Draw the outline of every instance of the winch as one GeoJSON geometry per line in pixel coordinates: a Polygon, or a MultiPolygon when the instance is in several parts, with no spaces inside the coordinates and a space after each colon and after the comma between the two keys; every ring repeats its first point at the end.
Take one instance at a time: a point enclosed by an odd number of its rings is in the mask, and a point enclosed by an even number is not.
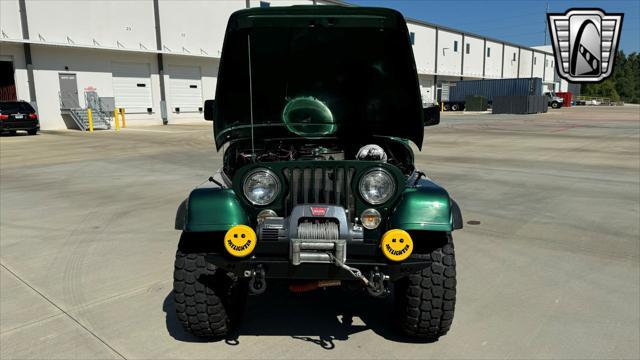
{"type": "Polygon", "coordinates": [[[309,220],[305,220],[298,225],[297,232],[297,239],[312,239],[333,240],[337,240],[339,237],[339,230],[338,226],[335,222],[318,220],[314,221],[309,220]]]}
{"type": "Polygon", "coordinates": [[[279,241],[288,240],[290,244],[290,259],[293,265],[298,265],[304,263],[334,263],[332,256],[343,262],[346,260],[346,247],[348,241],[363,241],[363,233],[362,228],[353,226],[348,220],[345,209],[341,206],[322,204],[306,204],[295,206],[288,218],[267,218],[257,226],[257,233],[259,241],[279,241]]]}

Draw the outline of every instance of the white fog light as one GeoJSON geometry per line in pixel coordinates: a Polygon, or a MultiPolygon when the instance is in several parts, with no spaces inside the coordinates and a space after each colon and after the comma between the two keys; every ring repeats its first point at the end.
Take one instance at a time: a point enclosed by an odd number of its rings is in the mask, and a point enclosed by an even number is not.
{"type": "Polygon", "coordinates": [[[381,216],[379,212],[376,210],[371,208],[363,211],[361,215],[361,221],[363,226],[367,229],[374,229],[378,227],[381,221],[381,216]]]}
{"type": "Polygon", "coordinates": [[[261,211],[260,211],[257,216],[257,223],[259,224],[263,222],[267,218],[273,217],[277,217],[277,213],[274,211],[270,209],[265,209],[261,211]]]}

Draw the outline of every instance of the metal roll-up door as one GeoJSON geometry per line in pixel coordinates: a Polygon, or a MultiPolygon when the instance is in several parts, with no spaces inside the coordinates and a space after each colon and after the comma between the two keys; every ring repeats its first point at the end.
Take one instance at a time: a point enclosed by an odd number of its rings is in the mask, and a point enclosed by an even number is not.
{"type": "Polygon", "coordinates": [[[420,89],[421,93],[423,106],[427,106],[431,104],[433,104],[434,100],[433,87],[433,80],[429,79],[419,78],[420,89]]]}
{"type": "Polygon", "coordinates": [[[197,112],[201,111],[203,106],[202,93],[202,84],[200,68],[195,66],[184,66],[170,65],[168,69],[169,77],[169,102],[172,112],[176,113],[189,112],[197,112]]]}
{"type": "Polygon", "coordinates": [[[149,63],[120,63],[112,62],[113,85],[113,89],[116,107],[125,109],[127,113],[146,113],[152,110],[152,97],[149,63]]]}

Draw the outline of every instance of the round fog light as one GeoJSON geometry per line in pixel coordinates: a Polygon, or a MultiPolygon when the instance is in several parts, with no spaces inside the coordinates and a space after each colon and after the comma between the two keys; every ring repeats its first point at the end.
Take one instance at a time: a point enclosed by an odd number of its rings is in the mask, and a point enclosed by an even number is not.
{"type": "Polygon", "coordinates": [[[263,223],[266,218],[273,217],[277,217],[277,213],[274,211],[270,209],[265,209],[261,211],[260,211],[257,216],[257,223],[259,224],[263,223]]]}
{"type": "Polygon", "coordinates": [[[227,231],[224,237],[224,247],[229,254],[235,257],[245,257],[253,251],[256,245],[257,239],[256,233],[251,227],[244,225],[235,225],[227,231]]]}
{"type": "Polygon", "coordinates": [[[376,210],[371,208],[363,211],[361,215],[361,221],[363,226],[367,229],[374,229],[378,227],[381,221],[381,216],[379,212],[376,210]]]}

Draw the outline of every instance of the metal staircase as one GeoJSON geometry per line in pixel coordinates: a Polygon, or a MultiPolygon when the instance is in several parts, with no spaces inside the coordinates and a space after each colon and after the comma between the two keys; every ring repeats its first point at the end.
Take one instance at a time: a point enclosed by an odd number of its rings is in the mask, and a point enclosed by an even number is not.
{"type": "MultiPolygon", "coordinates": [[[[79,130],[86,131],[90,129],[89,122],[88,110],[78,107],[77,104],[65,104],[64,98],[63,94],[60,94],[60,100],[61,114],[69,117],[72,121],[72,126],[79,130]]],[[[102,102],[98,99],[92,99],[85,98],[85,103],[89,105],[92,109],[93,130],[106,130],[111,129],[111,113],[105,110],[102,102]]]]}
{"type": "MultiPolygon", "coordinates": [[[[88,110],[80,108],[72,108],[68,109],[68,113],[77,125],[79,129],[84,131],[89,130],[88,110]]],[[[94,130],[107,130],[111,128],[110,122],[110,118],[105,114],[101,111],[97,109],[92,109],[92,114],[93,126],[94,130]]]]}

